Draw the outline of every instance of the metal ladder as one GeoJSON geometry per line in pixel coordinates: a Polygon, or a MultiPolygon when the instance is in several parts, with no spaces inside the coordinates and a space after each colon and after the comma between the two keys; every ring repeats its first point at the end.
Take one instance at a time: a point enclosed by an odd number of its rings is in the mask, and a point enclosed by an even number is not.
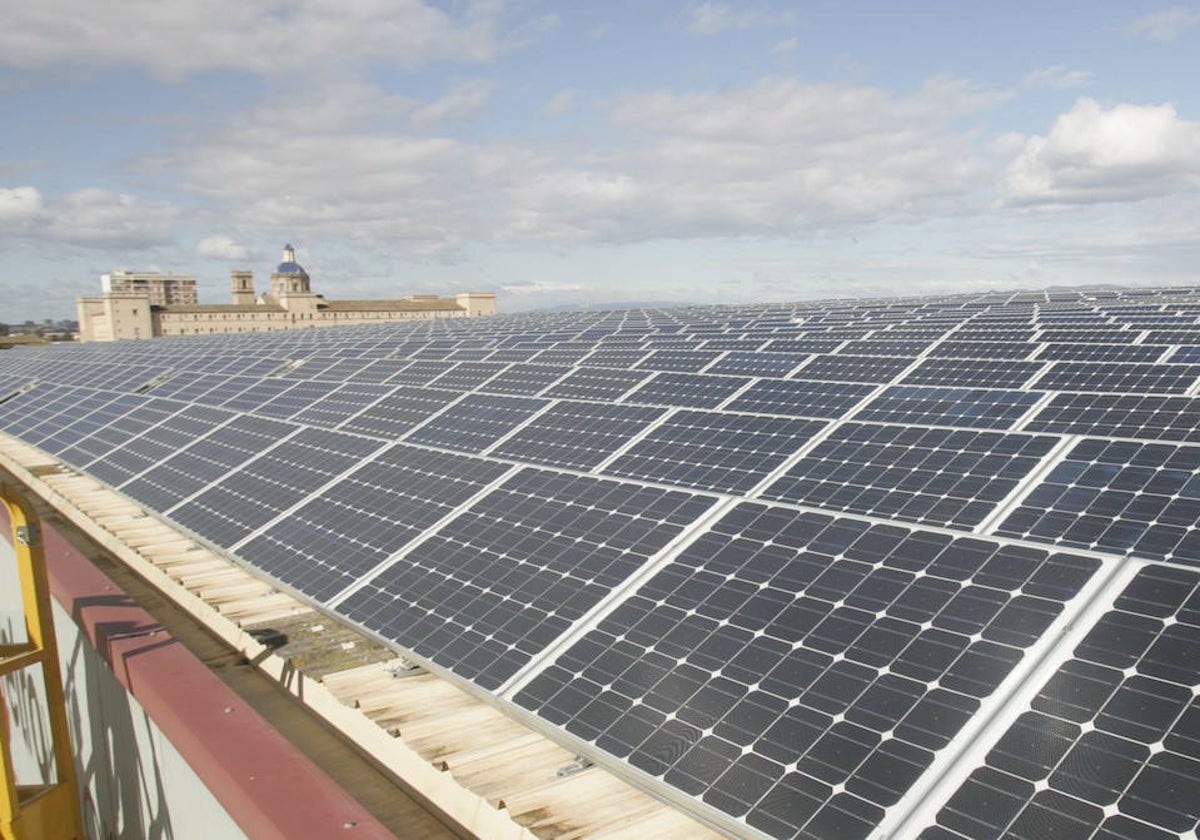
{"type": "Polygon", "coordinates": [[[11,484],[0,485],[0,500],[7,509],[10,518],[25,619],[26,642],[0,646],[0,679],[24,669],[40,667],[44,684],[45,710],[52,742],[56,781],[41,784],[17,785],[12,758],[8,705],[3,696],[4,683],[0,681],[0,840],[56,840],[68,838],[80,840],[84,837],[56,643],[45,562],[38,517],[21,492],[11,484]]]}

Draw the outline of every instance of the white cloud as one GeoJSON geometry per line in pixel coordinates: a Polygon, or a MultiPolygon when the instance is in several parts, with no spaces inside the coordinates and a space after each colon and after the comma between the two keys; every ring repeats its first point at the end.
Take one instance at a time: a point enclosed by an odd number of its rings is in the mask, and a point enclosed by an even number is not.
{"type": "Polygon", "coordinates": [[[1089,71],[1071,70],[1061,64],[1035,70],[1025,77],[1024,84],[1028,87],[1048,87],[1058,89],[1067,89],[1090,86],[1093,81],[1093,76],[1089,71]]]}
{"type": "Polygon", "coordinates": [[[1167,10],[1147,15],[1137,19],[1128,27],[1129,33],[1135,36],[1164,43],[1174,41],[1184,30],[1200,24],[1200,11],[1188,9],[1177,6],[1167,10]]]}
{"type": "Polygon", "coordinates": [[[745,28],[753,24],[755,18],[752,13],[736,11],[729,6],[724,4],[707,2],[694,7],[690,12],[688,26],[688,30],[694,34],[709,35],[732,29],[745,28]]]}
{"type": "Polygon", "coordinates": [[[34,187],[24,186],[12,188],[0,188],[0,221],[10,225],[18,225],[25,224],[42,216],[44,203],[40,192],[34,187]]]}
{"type": "Polygon", "coordinates": [[[168,202],[144,199],[137,196],[92,188],[87,188],[70,193],[50,207],[52,219],[44,231],[50,238],[73,245],[108,248],[143,248],[171,242],[173,224],[179,217],[178,210],[168,202]]]}
{"type": "Polygon", "coordinates": [[[572,90],[564,90],[553,95],[542,108],[542,112],[551,116],[561,116],[571,112],[576,107],[578,96],[578,91],[572,90]]]}
{"type": "Polygon", "coordinates": [[[1119,104],[1107,109],[1091,98],[1080,98],[1069,112],[1059,116],[1047,137],[1026,137],[1023,149],[1008,166],[1002,180],[1002,196],[1008,204],[1064,204],[1137,200],[1200,188],[1200,124],[1180,118],[1172,105],[1146,106],[1119,104]]]}
{"type": "Polygon", "coordinates": [[[249,252],[247,248],[237,243],[233,238],[222,234],[202,239],[195,245],[195,251],[198,256],[221,259],[242,260],[248,258],[249,252]]]}
{"type": "Polygon", "coordinates": [[[26,69],[60,62],[117,66],[142,66],[163,77],[177,77],[206,70],[231,69],[273,75],[316,69],[325,74],[331,67],[378,61],[399,65],[417,65],[433,60],[483,61],[493,57],[499,49],[498,31],[504,11],[502,4],[488,0],[469,3],[458,17],[420,0],[372,0],[350,3],[332,0],[166,0],[152,2],[99,3],[92,0],[46,0],[36,3],[6,3],[0,36],[0,61],[26,69]]]}
{"type": "Polygon", "coordinates": [[[167,202],[143,199],[137,196],[92,188],[78,190],[56,199],[47,199],[34,187],[0,188],[0,238],[19,238],[29,241],[42,241],[70,247],[90,249],[112,249],[143,248],[170,242],[172,225],[179,219],[178,209],[167,202]]]}
{"type": "Polygon", "coordinates": [[[580,291],[585,288],[584,284],[564,281],[557,281],[539,280],[518,284],[501,285],[500,290],[507,294],[518,296],[551,294],[580,291]]]}
{"type": "Polygon", "coordinates": [[[442,97],[416,109],[411,118],[413,125],[423,128],[429,128],[443,123],[464,121],[476,116],[486,105],[497,88],[497,83],[486,80],[473,80],[458,84],[442,97]]]}
{"type": "Polygon", "coordinates": [[[152,162],[161,172],[181,173],[187,187],[215,203],[232,229],[297,239],[342,238],[357,247],[380,247],[402,258],[456,258],[468,243],[538,243],[539,248],[711,237],[810,237],[832,229],[985,209],[984,191],[997,177],[989,154],[962,123],[1004,101],[1006,94],[940,76],[904,96],[853,84],[809,84],[795,79],[771,77],[744,88],[681,95],[664,91],[623,98],[609,105],[614,139],[581,147],[463,140],[403,130],[422,105],[363,86],[333,85],[308,91],[305,112],[322,118],[298,121],[274,105],[242,114],[171,157],[152,162]]]}

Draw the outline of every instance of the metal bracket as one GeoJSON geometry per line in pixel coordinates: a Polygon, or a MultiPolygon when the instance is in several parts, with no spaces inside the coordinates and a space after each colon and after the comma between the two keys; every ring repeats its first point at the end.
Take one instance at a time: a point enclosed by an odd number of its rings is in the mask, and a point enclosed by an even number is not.
{"type": "Polygon", "coordinates": [[[20,525],[15,530],[15,536],[18,542],[27,547],[32,547],[40,544],[40,535],[36,525],[20,525]]]}
{"type": "Polygon", "coordinates": [[[424,666],[405,657],[401,656],[396,663],[389,670],[391,674],[394,678],[399,678],[418,675],[425,672],[424,666]]]}
{"type": "Polygon", "coordinates": [[[555,775],[559,778],[566,778],[575,775],[588,769],[594,766],[594,762],[585,756],[577,754],[573,762],[558,769],[555,775]]]}

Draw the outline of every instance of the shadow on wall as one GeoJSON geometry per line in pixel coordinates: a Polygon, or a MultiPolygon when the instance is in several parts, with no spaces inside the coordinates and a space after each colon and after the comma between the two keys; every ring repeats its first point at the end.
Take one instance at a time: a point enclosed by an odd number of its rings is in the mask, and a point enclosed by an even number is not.
{"type": "MultiPolygon", "coordinates": [[[[5,701],[2,713],[7,715],[8,730],[11,734],[10,749],[17,783],[21,785],[46,785],[56,780],[52,736],[46,711],[45,690],[40,667],[32,667],[19,670],[5,676],[0,684],[0,693],[5,701]]],[[[23,620],[7,615],[0,629],[0,645],[23,644],[28,640],[23,620]]]]}
{"type": "MultiPolygon", "coordinates": [[[[160,764],[161,734],[74,623],[63,619],[61,610],[56,610],[56,623],[70,730],[85,829],[89,838],[173,838],[179,836],[173,828],[160,764]]],[[[20,784],[46,784],[56,779],[52,738],[46,711],[45,692],[40,668],[25,668],[2,679],[3,713],[9,717],[15,775],[20,784]]],[[[101,641],[143,635],[149,629],[130,622],[112,622],[96,626],[101,641]]],[[[0,625],[0,645],[26,640],[24,620],[7,614],[0,625]]],[[[127,595],[113,595],[79,600],[73,607],[77,615],[89,606],[133,606],[127,595]]]]}
{"type": "MultiPolygon", "coordinates": [[[[72,605],[73,622],[58,621],[59,643],[64,665],[64,687],[68,702],[68,716],[77,758],[76,774],[83,793],[84,827],[91,838],[175,838],[159,757],[162,736],[142,708],[115,677],[104,660],[78,628],[83,612],[90,607],[131,607],[137,604],[126,594],[78,598],[72,605]],[[73,631],[68,649],[67,626],[73,631]]],[[[110,640],[143,635],[157,628],[126,622],[101,622],[96,625],[97,645],[105,648],[110,640]]]]}

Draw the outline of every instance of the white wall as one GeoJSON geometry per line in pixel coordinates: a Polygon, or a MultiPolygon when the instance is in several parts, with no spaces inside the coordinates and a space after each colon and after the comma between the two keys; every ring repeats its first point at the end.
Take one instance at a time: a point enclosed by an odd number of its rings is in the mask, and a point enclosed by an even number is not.
{"type": "MultiPolygon", "coordinates": [[[[138,703],[113,676],[107,664],[91,646],[65,609],[54,601],[54,619],[67,699],[67,714],[76,761],[75,771],[82,791],[84,824],[89,836],[98,840],[143,838],[221,840],[246,837],[138,703]]],[[[38,780],[52,753],[47,726],[31,710],[44,708],[39,669],[26,669],[6,679],[3,687],[6,710],[13,725],[12,751],[19,781],[38,780]]],[[[6,538],[0,539],[0,635],[24,639],[24,630],[13,548],[6,538]]],[[[6,537],[8,522],[0,520],[6,537]]]]}

